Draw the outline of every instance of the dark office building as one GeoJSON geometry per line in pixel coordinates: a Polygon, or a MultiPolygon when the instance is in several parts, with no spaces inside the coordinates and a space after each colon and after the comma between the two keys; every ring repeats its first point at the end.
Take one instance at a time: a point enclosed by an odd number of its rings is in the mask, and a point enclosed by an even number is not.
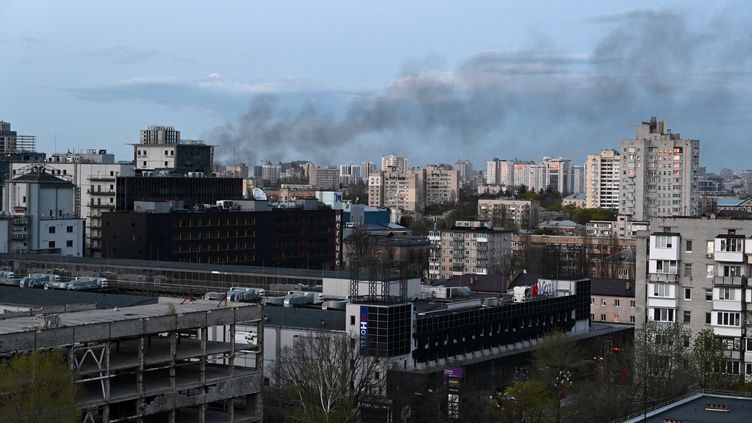
{"type": "Polygon", "coordinates": [[[185,208],[190,208],[198,204],[214,204],[220,200],[242,200],[243,188],[243,178],[167,176],[150,176],[146,177],[132,176],[125,177],[117,177],[117,189],[116,210],[133,210],[133,201],[182,201],[185,208]]]}
{"type": "Polygon", "coordinates": [[[182,210],[163,213],[125,211],[103,214],[103,257],[170,261],[192,263],[217,263],[291,268],[334,269],[341,249],[341,237],[336,225],[340,212],[327,209],[279,208],[268,211],[252,211],[213,209],[197,211],[182,210]]]}
{"type": "Polygon", "coordinates": [[[184,143],[176,145],[175,170],[175,174],[186,174],[190,172],[200,172],[208,175],[211,174],[213,165],[213,146],[200,143],[184,143]]]}

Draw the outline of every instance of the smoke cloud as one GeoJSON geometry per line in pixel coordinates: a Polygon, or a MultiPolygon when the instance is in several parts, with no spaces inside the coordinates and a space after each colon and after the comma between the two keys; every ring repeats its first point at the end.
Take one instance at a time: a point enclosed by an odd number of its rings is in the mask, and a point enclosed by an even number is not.
{"type": "MultiPolygon", "coordinates": [[[[749,106],[752,35],[742,15],[731,18],[721,15],[708,18],[702,28],[689,27],[687,16],[673,11],[633,11],[627,13],[598,17],[587,23],[603,34],[588,54],[570,54],[546,45],[520,50],[490,50],[471,54],[451,71],[410,69],[376,92],[351,95],[342,110],[334,110],[312,100],[293,106],[272,95],[255,95],[245,115],[213,130],[209,140],[218,145],[218,158],[228,161],[289,160],[303,158],[320,162],[374,160],[377,156],[364,156],[364,152],[382,154],[394,151],[412,155],[422,161],[452,161],[460,157],[486,160],[493,156],[535,159],[545,154],[561,154],[582,162],[584,155],[602,148],[617,147],[619,139],[631,136],[635,124],[657,114],[689,138],[718,137],[717,122],[750,128],[749,106]]],[[[724,140],[730,148],[749,149],[747,140],[724,140]]]]}

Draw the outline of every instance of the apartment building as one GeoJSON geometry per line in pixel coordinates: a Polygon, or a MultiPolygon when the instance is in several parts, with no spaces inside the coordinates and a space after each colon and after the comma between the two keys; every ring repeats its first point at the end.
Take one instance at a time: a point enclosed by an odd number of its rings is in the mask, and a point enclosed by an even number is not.
{"type": "Polygon", "coordinates": [[[467,274],[483,275],[496,274],[508,274],[511,269],[512,251],[512,231],[491,227],[487,222],[473,221],[457,221],[454,228],[442,231],[433,231],[428,234],[432,245],[429,254],[429,278],[433,280],[448,279],[452,277],[467,274]]]}
{"type": "Polygon", "coordinates": [[[400,156],[393,154],[389,154],[381,158],[381,171],[391,170],[395,170],[399,172],[405,172],[409,170],[409,161],[407,157],[400,156]]]}
{"type": "Polygon", "coordinates": [[[490,185],[498,185],[513,186],[515,185],[514,170],[515,161],[503,160],[496,158],[487,162],[486,183],[490,185]]]}
{"type": "Polygon", "coordinates": [[[309,169],[309,184],[321,190],[335,190],[339,188],[339,184],[340,174],[339,169],[314,166],[309,169]]]}
{"type": "Polygon", "coordinates": [[[619,200],[619,196],[621,168],[621,158],[618,151],[611,149],[603,149],[598,154],[588,155],[585,164],[585,188],[586,200],[585,207],[590,208],[597,208],[618,209],[620,204],[619,200]]]}
{"type": "Polygon", "coordinates": [[[512,199],[499,198],[495,199],[479,199],[478,204],[478,220],[490,222],[496,226],[500,226],[522,228],[533,228],[537,225],[540,208],[539,202],[535,200],[518,200],[512,199]]]}
{"type": "Polygon", "coordinates": [[[451,169],[443,166],[430,165],[425,167],[424,171],[425,189],[425,205],[455,203],[458,199],[459,185],[459,171],[455,169],[451,169]]]}
{"type": "Polygon", "coordinates": [[[213,170],[213,157],[214,147],[206,144],[200,140],[181,140],[180,133],[174,127],[152,126],[144,130],[140,130],[139,144],[133,144],[136,170],[140,172],[160,171],[181,174],[192,172],[211,174],[213,170]]]}
{"type": "Polygon", "coordinates": [[[561,157],[554,158],[552,157],[544,157],[541,162],[545,167],[546,177],[545,175],[546,181],[545,188],[550,188],[558,191],[563,195],[573,193],[574,182],[573,169],[571,164],[571,160],[561,157]]]}
{"type": "Polygon", "coordinates": [[[640,221],[656,217],[685,216],[695,216],[699,214],[697,175],[699,164],[700,144],[698,140],[682,139],[680,135],[664,129],[664,122],[653,117],[647,122],[637,125],[636,138],[621,140],[621,177],[619,193],[620,205],[619,214],[628,215],[634,220],[640,221]]]}
{"type": "Polygon", "coordinates": [[[752,220],[681,218],[655,218],[650,221],[650,231],[641,232],[637,245],[637,278],[636,282],[637,318],[637,328],[643,327],[645,320],[663,322],[680,322],[694,334],[704,329],[711,329],[725,348],[729,362],[727,372],[745,375],[748,381],[752,379],[752,334],[748,331],[752,323],[752,290],[747,279],[752,271],[752,220]]]}
{"type": "Polygon", "coordinates": [[[605,279],[593,278],[591,281],[591,321],[614,323],[635,324],[637,320],[635,314],[636,306],[634,281],[622,279],[605,279]]]}
{"type": "Polygon", "coordinates": [[[423,188],[423,172],[401,172],[394,170],[389,170],[376,173],[369,174],[368,191],[368,206],[384,208],[390,208],[413,212],[417,211],[422,212],[425,206],[423,188]]]}

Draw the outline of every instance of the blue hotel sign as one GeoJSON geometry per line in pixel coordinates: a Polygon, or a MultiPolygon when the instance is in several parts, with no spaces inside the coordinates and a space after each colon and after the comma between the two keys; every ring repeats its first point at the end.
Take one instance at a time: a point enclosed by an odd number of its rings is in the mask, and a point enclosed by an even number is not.
{"type": "Polygon", "coordinates": [[[367,340],[368,330],[368,306],[360,306],[360,317],[359,340],[359,347],[360,355],[364,356],[368,355],[368,344],[367,340]]]}

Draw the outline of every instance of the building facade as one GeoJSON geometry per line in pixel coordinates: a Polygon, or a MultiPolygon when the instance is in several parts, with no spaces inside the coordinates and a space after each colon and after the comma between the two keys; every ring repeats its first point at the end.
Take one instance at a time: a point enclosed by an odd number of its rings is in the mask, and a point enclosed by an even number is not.
{"type": "Polygon", "coordinates": [[[406,172],[410,169],[409,165],[409,161],[407,157],[399,156],[394,154],[390,154],[381,158],[381,171],[394,170],[398,172],[406,172]]]}
{"type": "Polygon", "coordinates": [[[425,190],[425,205],[442,204],[454,204],[458,200],[459,186],[459,171],[455,169],[451,169],[440,166],[431,165],[425,167],[424,172],[425,190]]]}
{"type": "Polygon", "coordinates": [[[137,172],[151,172],[158,171],[184,175],[188,173],[202,173],[209,176],[213,171],[213,157],[214,147],[199,140],[181,140],[179,132],[173,127],[153,126],[140,131],[140,144],[133,144],[135,165],[137,172]]]}
{"type": "Polygon", "coordinates": [[[711,329],[723,346],[729,359],[729,373],[746,375],[747,380],[752,379],[752,335],[749,331],[752,326],[752,290],[747,280],[752,271],[749,260],[752,255],[752,220],[682,218],[655,218],[650,221],[650,231],[642,232],[637,244],[637,277],[636,284],[637,316],[637,328],[642,327],[646,321],[681,323],[695,335],[703,329],[711,329]]]}
{"type": "Polygon", "coordinates": [[[528,229],[533,228],[537,225],[540,208],[540,203],[536,200],[520,200],[500,198],[496,199],[484,199],[482,198],[478,200],[478,220],[490,222],[495,226],[523,228],[528,229]]]}
{"type": "Polygon", "coordinates": [[[603,149],[598,154],[588,155],[585,164],[585,186],[586,202],[585,206],[588,208],[596,208],[619,209],[620,202],[619,197],[621,174],[621,158],[618,151],[610,149],[603,149]]]}
{"type": "Polygon", "coordinates": [[[680,135],[664,129],[664,123],[653,117],[647,122],[637,125],[636,138],[621,140],[621,176],[619,193],[620,203],[619,214],[631,216],[632,220],[642,221],[657,217],[684,216],[696,216],[699,212],[697,189],[697,173],[699,165],[700,145],[698,140],[682,139],[680,135]]]}
{"type": "Polygon", "coordinates": [[[422,213],[425,207],[424,178],[424,171],[420,170],[416,171],[400,172],[392,170],[369,174],[368,192],[369,200],[369,206],[384,208],[389,208],[406,211],[422,213]]]}
{"type": "Polygon", "coordinates": [[[433,280],[448,279],[452,277],[467,274],[485,275],[494,274],[508,274],[511,269],[512,251],[512,231],[494,228],[484,222],[457,221],[456,226],[448,230],[430,232],[431,249],[429,255],[429,278],[433,280]]]}
{"type": "MultiPolygon", "coordinates": [[[[134,201],[175,201],[182,202],[185,208],[206,204],[214,204],[220,200],[243,200],[243,179],[231,177],[195,177],[173,176],[117,176],[115,183],[115,210],[133,210],[134,201]]],[[[108,181],[113,176],[105,176],[108,181]]]]}

